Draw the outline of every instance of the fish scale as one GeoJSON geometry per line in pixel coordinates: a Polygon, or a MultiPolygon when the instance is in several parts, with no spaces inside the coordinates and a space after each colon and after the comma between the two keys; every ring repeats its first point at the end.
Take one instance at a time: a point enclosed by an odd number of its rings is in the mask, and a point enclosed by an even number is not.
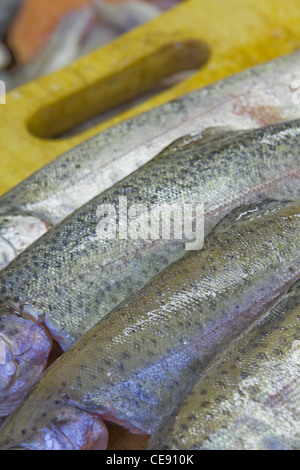
{"type": "MultiPolygon", "coordinates": [[[[21,316],[38,323],[43,323],[64,350],[93,326],[120,302],[146,284],[156,274],[184,254],[186,240],[119,239],[104,240],[98,237],[96,232],[99,222],[98,207],[107,203],[118,208],[119,196],[126,196],[129,208],[132,204],[145,203],[145,212],[153,204],[205,204],[205,234],[209,233],[215,224],[233,209],[243,203],[263,197],[292,198],[299,196],[299,158],[298,147],[300,131],[299,121],[295,120],[247,132],[210,135],[205,138],[203,134],[188,136],[173,143],[146,165],[95,198],[48,232],[20,255],[5,269],[0,272],[0,297],[3,313],[8,306],[14,308],[21,316]]],[[[6,389],[6,395],[13,399],[6,389]]]]}
{"type": "Polygon", "coordinates": [[[87,431],[80,424],[80,412],[90,414],[92,421],[97,415],[102,434],[96,438],[103,444],[108,436],[103,430],[103,421],[116,422],[132,430],[153,434],[168,416],[189,385],[236,338],[271,307],[287,289],[299,278],[300,212],[299,202],[264,201],[247,205],[235,211],[208,235],[202,250],[190,252],[154,277],[145,287],[121,303],[70,348],[38,381],[16,411],[7,421],[0,433],[0,447],[4,449],[18,447],[30,449],[42,449],[50,445],[56,448],[65,448],[64,440],[73,426],[74,420],[64,421],[62,412],[73,409],[76,413],[78,440],[73,439],[72,446],[79,449],[80,435],[87,431]],[[60,437],[62,421],[64,439],[60,437]]]}

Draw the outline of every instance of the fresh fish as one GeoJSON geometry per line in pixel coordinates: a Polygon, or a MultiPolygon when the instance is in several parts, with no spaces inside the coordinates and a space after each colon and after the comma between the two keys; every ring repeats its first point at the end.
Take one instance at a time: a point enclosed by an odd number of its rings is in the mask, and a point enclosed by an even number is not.
{"type": "Polygon", "coordinates": [[[93,0],[93,5],[100,16],[103,20],[117,28],[122,32],[125,32],[139,25],[151,20],[160,15],[162,10],[155,4],[142,0],[128,0],[114,3],[110,3],[104,0],[93,0]]]}
{"type": "Polygon", "coordinates": [[[0,449],[82,449],[88,446],[105,449],[108,437],[104,421],[119,423],[135,432],[153,433],[169,414],[195,376],[202,370],[254,321],[267,311],[300,276],[300,203],[265,201],[241,207],[233,213],[208,235],[202,250],[192,251],[157,275],[142,289],[120,304],[75,344],[49,368],[33,387],[14,414],[9,417],[0,432],[0,449]]]}
{"type": "Polygon", "coordinates": [[[21,0],[0,0],[0,38],[7,33],[9,27],[20,6],[21,2],[21,0]]]}
{"type": "Polygon", "coordinates": [[[300,51],[259,66],[184,96],[141,115],[115,125],[71,150],[43,168],[0,198],[0,269],[6,265],[27,246],[48,230],[98,194],[122,179],[150,160],[174,140],[186,134],[196,131],[200,132],[211,127],[222,127],[246,129],[262,126],[289,119],[300,117],[300,103],[296,98],[297,89],[293,87],[299,77],[300,61],[300,51]]]}
{"type": "Polygon", "coordinates": [[[84,55],[116,38],[121,34],[159,15],[163,11],[159,7],[146,1],[138,0],[128,0],[112,4],[106,1],[94,0],[90,5],[71,11],[63,17],[45,45],[31,61],[25,65],[17,67],[12,71],[13,77],[8,84],[10,89],[23,85],[29,81],[53,72],[65,66],[84,55]]]}
{"type": "Polygon", "coordinates": [[[199,449],[222,450],[297,450],[300,446],[300,331],[299,327],[300,313],[300,282],[297,282],[266,315],[243,336],[217,361],[208,369],[186,397],[181,399],[181,404],[150,440],[149,449],[199,449]]]}
{"type": "MultiPolygon", "coordinates": [[[[130,226],[121,216],[121,197],[126,199],[125,213],[139,204],[140,218],[148,216],[148,209],[166,204],[170,208],[175,202],[180,209],[185,205],[196,206],[204,203],[206,235],[220,219],[242,203],[264,197],[287,198],[300,197],[300,166],[299,149],[300,131],[299,120],[278,124],[254,131],[206,137],[206,144],[201,135],[186,136],[168,147],[150,162],[85,205],[47,233],[21,254],[5,269],[0,274],[0,319],[11,307],[22,318],[45,326],[64,351],[119,303],[146,283],[157,273],[184,254],[188,237],[174,238],[170,230],[169,239],[146,233],[145,238],[134,239],[129,233],[130,226]],[[104,214],[108,207],[115,209],[119,232],[106,239],[104,233],[99,231],[100,222],[106,221],[104,214]],[[120,231],[128,230],[128,236],[123,238],[120,231]]],[[[10,402],[15,406],[15,399],[4,372],[2,379],[5,386],[0,391],[7,398],[1,398],[6,413],[10,402]]],[[[6,340],[11,350],[15,349],[14,329],[8,329],[12,334],[6,340]]],[[[202,241],[201,219],[195,230],[197,244],[202,241]]],[[[14,381],[23,381],[21,370],[15,370],[14,381]]],[[[32,342],[28,347],[37,350],[32,342]]],[[[193,245],[186,247],[192,249],[193,245]]]]}

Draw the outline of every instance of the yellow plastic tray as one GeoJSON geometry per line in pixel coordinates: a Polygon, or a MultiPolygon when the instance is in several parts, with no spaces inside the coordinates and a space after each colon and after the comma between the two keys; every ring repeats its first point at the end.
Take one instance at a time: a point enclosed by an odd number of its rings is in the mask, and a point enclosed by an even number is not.
{"type": "Polygon", "coordinates": [[[122,36],[115,41],[101,48],[55,73],[32,82],[7,94],[7,105],[0,105],[0,157],[1,161],[0,194],[4,192],[62,153],[116,122],[157,106],[182,94],[213,82],[261,62],[286,54],[300,47],[300,0],[188,0],[166,12],[156,19],[122,36]],[[129,101],[150,89],[162,78],[175,72],[192,68],[199,69],[195,75],[138,106],[80,134],[67,138],[60,137],[86,119],[129,101]]]}

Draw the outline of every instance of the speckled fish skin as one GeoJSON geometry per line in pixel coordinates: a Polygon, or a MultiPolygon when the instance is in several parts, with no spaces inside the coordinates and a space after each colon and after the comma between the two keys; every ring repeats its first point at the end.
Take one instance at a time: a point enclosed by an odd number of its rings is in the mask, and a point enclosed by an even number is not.
{"type": "Polygon", "coordinates": [[[0,198],[0,269],[6,266],[18,254],[48,230],[98,194],[122,179],[150,160],[174,140],[194,131],[202,131],[209,127],[222,126],[235,129],[250,129],[300,117],[300,104],[293,99],[294,92],[293,85],[299,79],[300,59],[300,50],[292,54],[253,68],[204,88],[188,94],[139,116],[116,125],[102,132],[71,150],[40,170],[0,198]]]}
{"type": "Polygon", "coordinates": [[[223,357],[210,367],[167,421],[150,440],[148,449],[246,450],[298,450],[300,446],[300,332],[299,324],[300,316],[300,282],[297,282],[268,313],[229,349],[223,357]]]}
{"type": "MultiPolygon", "coordinates": [[[[203,369],[254,321],[267,311],[300,276],[300,203],[266,201],[245,206],[233,213],[208,235],[202,250],[191,252],[155,276],[149,284],[119,305],[76,343],[50,367],[33,387],[14,414],[10,416],[0,431],[0,449],[21,448],[33,449],[54,448],[80,448],[81,434],[86,436],[86,426],[76,426],[76,436],[72,440],[73,418],[64,419],[65,414],[76,414],[75,420],[80,422],[79,413],[89,414],[91,420],[97,417],[99,428],[105,421],[113,421],[152,434],[166,418],[189,384],[203,369]]],[[[105,448],[107,433],[102,427],[101,434],[93,436],[105,448]]]]}
{"type": "MultiPolygon", "coordinates": [[[[147,208],[152,204],[195,204],[203,203],[206,209],[205,218],[206,234],[225,215],[240,204],[263,197],[272,197],[289,199],[300,195],[299,120],[278,124],[246,133],[227,134],[223,137],[209,137],[205,145],[198,135],[179,139],[142,168],[100,195],[46,234],[20,255],[5,269],[0,274],[0,294],[1,314],[5,313],[5,308],[13,308],[22,317],[31,318],[36,322],[44,324],[61,346],[65,350],[119,303],[138,289],[142,287],[157,273],[184,254],[186,244],[181,240],[141,240],[100,239],[96,232],[99,221],[97,214],[98,207],[103,204],[111,204],[117,208],[120,196],[127,196],[128,207],[136,203],[144,203],[147,208]]],[[[13,332],[9,341],[13,351],[15,341],[13,332]]],[[[14,401],[13,397],[6,388],[4,394],[14,401]]]]}

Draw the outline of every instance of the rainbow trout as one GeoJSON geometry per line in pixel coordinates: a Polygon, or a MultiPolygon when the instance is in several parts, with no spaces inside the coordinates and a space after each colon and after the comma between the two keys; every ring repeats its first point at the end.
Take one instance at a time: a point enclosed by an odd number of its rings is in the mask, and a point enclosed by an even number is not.
{"type": "Polygon", "coordinates": [[[297,88],[300,65],[300,50],[287,56],[256,67],[199,90],[186,95],[146,113],[109,128],[53,161],[0,198],[0,269],[4,267],[16,256],[48,230],[98,194],[122,179],[150,160],[174,140],[194,131],[200,132],[210,127],[223,126],[235,129],[250,129],[300,117],[300,101],[297,88]]]}
{"type": "Polygon", "coordinates": [[[158,449],[258,450],[298,450],[300,446],[300,410],[299,406],[300,398],[300,282],[297,282],[266,315],[243,336],[217,361],[205,373],[169,419],[162,426],[152,438],[148,448],[158,449]]]}
{"type": "Polygon", "coordinates": [[[108,436],[104,421],[119,423],[135,432],[154,433],[184,393],[186,388],[202,370],[254,321],[267,311],[300,276],[300,204],[296,203],[266,201],[241,207],[224,220],[207,237],[203,249],[190,252],[154,277],[145,287],[121,303],[76,343],[50,367],[33,387],[14,414],[9,417],[0,432],[0,449],[73,449],[106,448],[108,436]]]}
{"type": "MultiPolygon", "coordinates": [[[[5,347],[9,349],[6,362],[0,369],[0,415],[12,411],[19,400],[19,383],[27,390],[36,378],[37,370],[30,365],[34,362],[43,370],[49,348],[49,336],[43,342],[41,336],[44,328],[65,350],[120,302],[143,286],[157,273],[183,255],[186,247],[191,248],[184,231],[181,237],[170,230],[168,239],[163,239],[155,234],[142,232],[149,207],[162,208],[162,212],[176,204],[178,208],[205,205],[205,233],[207,234],[220,219],[242,203],[264,197],[287,198],[300,197],[299,120],[275,125],[249,132],[226,134],[222,137],[210,137],[205,144],[199,135],[185,137],[177,141],[140,169],[95,198],[46,234],[21,254],[5,269],[0,273],[0,325],[5,331],[5,347]],[[127,237],[122,238],[120,234],[128,226],[121,221],[120,206],[125,197],[129,213],[135,206],[135,212],[140,211],[139,218],[128,218],[129,227],[127,237]],[[32,334],[23,337],[19,330],[25,329],[25,321],[32,334]],[[134,238],[137,233],[134,224],[136,220],[140,221],[140,233],[134,238]],[[104,213],[116,210],[112,221],[104,213]],[[100,227],[107,224],[111,239],[100,227]],[[113,232],[112,228],[119,221],[119,232],[113,232]],[[24,340],[23,348],[19,349],[20,337],[24,340]]],[[[191,235],[201,242],[201,221],[191,235]]],[[[182,213],[176,216],[177,230],[184,217],[182,213]]],[[[151,230],[159,217],[151,217],[151,230]]]]}

